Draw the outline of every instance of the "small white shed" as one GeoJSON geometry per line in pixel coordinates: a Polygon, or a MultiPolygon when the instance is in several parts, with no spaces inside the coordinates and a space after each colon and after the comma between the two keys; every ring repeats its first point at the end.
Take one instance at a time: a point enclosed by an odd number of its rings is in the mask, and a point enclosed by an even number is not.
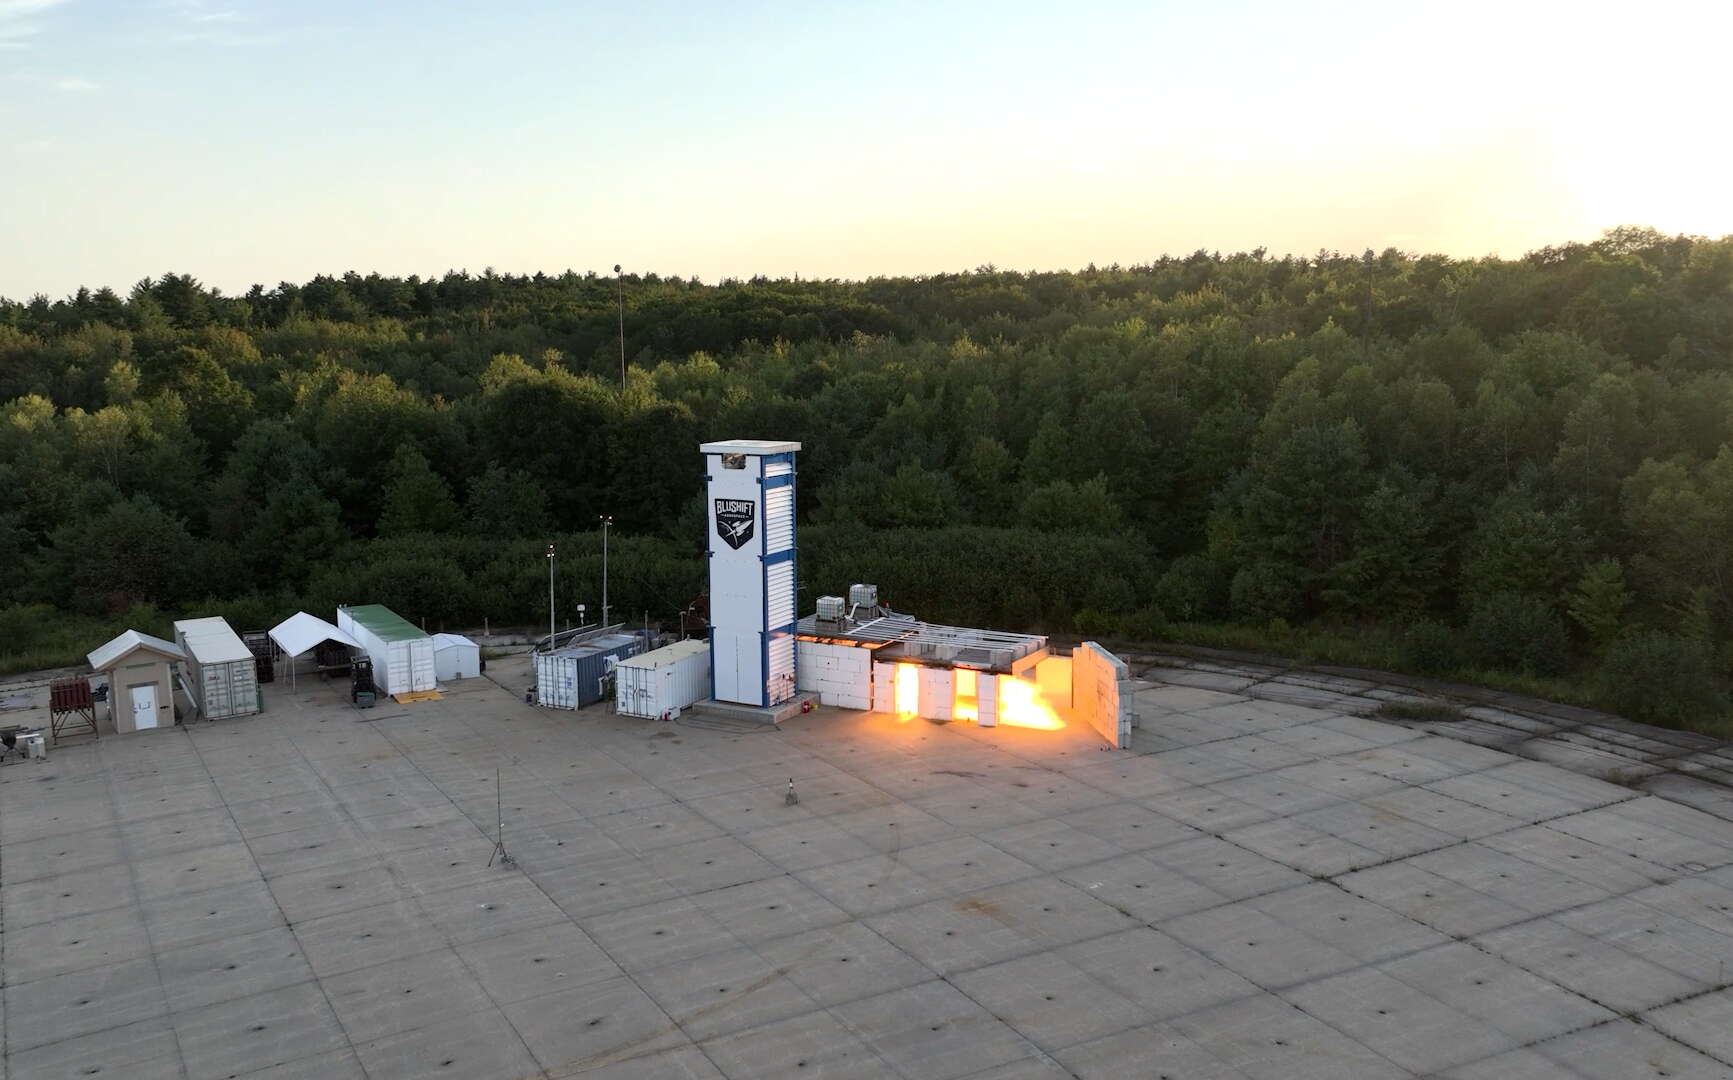
{"type": "Polygon", "coordinates": [[[436,675],[438,681],[444,682],[480,676],[480,648],[475,642],[461,635],[446,633],[431,634],[436,675]]]}

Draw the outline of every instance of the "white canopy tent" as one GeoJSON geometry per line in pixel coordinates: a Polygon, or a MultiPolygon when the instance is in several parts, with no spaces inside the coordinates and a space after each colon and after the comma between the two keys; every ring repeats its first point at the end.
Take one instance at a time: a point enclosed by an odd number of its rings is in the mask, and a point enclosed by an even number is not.
{"type": "Polygon", "coordinates": [[[478,677],[480,673],[479,647],[474,641],[461,635],[446,633],[437,633],[432,636],[435,665],[437,679],[442,682],[478,677]]]}
{"type": "Polygon", "coordinates": [[[299,612],[269,630],[269,637],[289,656],[292,686],[295,680],[293,660],[312,650],[325,641],[334,641],[358,650],[364,649],[362,644],[351,635],[331,623],[305,612],[299,612]]]}

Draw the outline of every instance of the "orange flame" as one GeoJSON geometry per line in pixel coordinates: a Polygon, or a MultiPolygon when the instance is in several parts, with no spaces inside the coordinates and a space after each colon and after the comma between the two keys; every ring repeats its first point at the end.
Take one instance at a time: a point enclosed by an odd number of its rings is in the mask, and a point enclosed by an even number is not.
{"type": "Polygon", "coordinates": [[[904,663],[897,665],[895,681],[895,705],[899,718],[906,721],[918,713],[919,703],[919,684],[918,665],[904,663]]]}
{"type": "Polygon", "coordinates": [[[1057,730],[1067,726],[1034,684],[1012,677],[1002,677],[997,680],[998,700],[997,717],[1000,724],[1046,730],[1057,730]]]}

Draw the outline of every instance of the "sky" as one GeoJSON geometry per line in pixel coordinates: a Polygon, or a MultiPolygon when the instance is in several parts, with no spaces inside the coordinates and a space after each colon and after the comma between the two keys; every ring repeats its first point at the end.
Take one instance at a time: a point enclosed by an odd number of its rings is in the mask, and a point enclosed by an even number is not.
{"type": "Polygon", "coordinates": [[[997,267],[1030,270],[1135,263],[1196,250],[1383,250],[1512,256],[1628,223],[1715,237],[1733,232],[1733,155],[1725,58],[1733,6],[1720,1],[1349,3],[1246,0],[891,3],[515,0],[0,0],[0,297],[65,296],[82,285],[126,290],[143,276],[186,272],[227,292],[348,271],[433,275],[452,269],[641,271],[714,280],[754,275],[855,278],[997,267]]]}

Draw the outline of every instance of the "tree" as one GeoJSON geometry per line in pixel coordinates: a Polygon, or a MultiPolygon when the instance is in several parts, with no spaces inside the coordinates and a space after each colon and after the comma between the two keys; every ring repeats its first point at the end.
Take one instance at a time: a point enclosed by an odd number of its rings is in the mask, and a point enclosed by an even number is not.
{"type": "Polygon", "coordinates": [[[1101,535],[1115,535],[1123,530],[1124,518],[1109,489],[1105,477],[1099,476],[1078,485],[1059,479],[1030,491],[1022,506],[1021,521],[1025,526],[1046,532],[1071,531],[1101,535]]]}
{"type": "Polygon", "coordinates": [[[1624,628],[1624,615],[1634,597],[1626,587],[1622,566],[1617,559],[1609,558],[1592,563],[1585,569],[1568,601],[1568,612],[1573,621],[1579,626],[1597,651],[1604,651],[1624,628]]]}
{"type": "Polygon", "coordinates": [[[1580,572],[1588,541],[1568,509],[1550,510],[1542,506],[1530,489],[1510,488],[1495,501],[1470,537],[1462,574],[1463,598],[1471,605],[1502,593],[1535,599],[1549,606],[1559,603],[1580,572]]]}
{"type": "Polygon", "coordinates": [[[469,529],[477,534],[491,536],[536,537],[546,534],[552,528],[546,494],[524,471],[505,468],[493,462],[479,475],[470,481],[465,507],[469,529]]]}
{"type": "Polygon", "coordinates": [[[55,579],[62,602],[93,613],[117,612],[142,603],[171,606],[186,597],[201,575],[196,543],[182,521],[142,495],[114,503],[81,521],[66,525],[55,532],[50,560],[56,568],[55,579]]]}
{"type": "Polygon", "coordinates": [[[440,533],[455,531],[462,521],[461,513],[446,481],[432,470],[425,456],[412,446],[406,445],[399,448],[391,463],[391,479],[385,493],[384,508],[377,527],[381,535],[396,536],[419,532],[440,533]]]}

